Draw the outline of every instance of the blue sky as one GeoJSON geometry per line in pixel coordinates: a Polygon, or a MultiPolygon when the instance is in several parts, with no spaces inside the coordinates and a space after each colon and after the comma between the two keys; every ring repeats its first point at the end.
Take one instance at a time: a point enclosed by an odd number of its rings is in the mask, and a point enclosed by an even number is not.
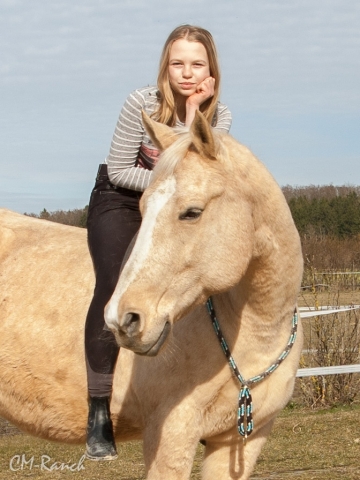
{"type": "Polygon", "coordinates": [[[230,107],[233,115],[232,135],[247,146],[265,163],[280,185],[360,184],[360,2],[356,0],[221,0],[184,0],[180,2],[165,0],[0,0],[0,163],[0,206],[21,212],[81,208],[87,204],[98,165],[106,157],[117,118],[126,96],[135,88],[155,83],[159,58],[164,41],[172,29],[183,22],[200,25],[212,31],[218,47],[222,70],[222,101],[230,107]]]}

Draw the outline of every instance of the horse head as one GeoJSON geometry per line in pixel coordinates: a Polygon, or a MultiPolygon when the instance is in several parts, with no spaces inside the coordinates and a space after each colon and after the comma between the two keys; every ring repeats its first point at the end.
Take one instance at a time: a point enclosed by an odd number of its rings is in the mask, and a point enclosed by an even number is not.
{"type": "Polygon", "coordinates": [[[218,133],[211,128],[201,113],[197,113],[190,130],[180,132],[158,123],[144,115],[144,123],[155,145],[163,152],[154,172],[152,182],[143,194],[140,205],[143,220],[132,252],[120,276],[117,286],[105,312],[106,324],[113,331],[119,344],[140,354],[156,355],[168,336],[173,324],[199,305],[204,303],[209,296],[230,290],[242,280],[255,260],[260,262],[278,248],[277,230],[289,225],[293,229],[293,223],[280,189],[265,168],[247,149],[228,135],[218,133]]]}

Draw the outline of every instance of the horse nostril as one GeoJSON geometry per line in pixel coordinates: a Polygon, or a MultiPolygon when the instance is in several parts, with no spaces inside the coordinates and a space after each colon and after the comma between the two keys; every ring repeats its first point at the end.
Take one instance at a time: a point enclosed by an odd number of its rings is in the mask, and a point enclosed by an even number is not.
{"type": "Polygon", "coordinates": [[[128,312],[124,317],[123,321],[120,326],[120,332],[121,332],[129,336],[130,336],[134,335],[138,333],[140,328],[140,322],[141,318],[139,314],[137,313],[132,312],[128,312]]]}
{"type": "Polygon", "coordinates": [[[139,321],[140,319],[140,315],[136,313],[130,312],[126,314],[125,317],[124,325],[128,326],[139,321]]]}

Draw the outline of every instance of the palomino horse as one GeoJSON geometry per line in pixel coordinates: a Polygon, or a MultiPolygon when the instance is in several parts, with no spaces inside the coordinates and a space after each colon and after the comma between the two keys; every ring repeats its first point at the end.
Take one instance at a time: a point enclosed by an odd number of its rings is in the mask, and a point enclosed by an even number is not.
{"type": "MultiPolygon", "coordinates": [[[[281,365],[269,375],[269,368],[285,351],[291,335],[293,314],[302,276],[302,258],[299,238],[284,197],[272,177],[250,151],[229,136],[215,133],[198,113],[189,132],[178,133],[147,118],[145,122],[155,144],[164,152],[155,172],[153,181],[141,200],[143,222],[133,249],[106,310],[107,323],[122,347],[117,364],[111,408],[117,440],[143,438],[147,480],[183,480],[189,478],[198,441],[205,441],[203,480],[248,479],[277,414],[291,397],[302,344],[300,324],[297,338],[281,365]],[[264,379],[251,385],[254,429],[245,441],[238,432],[237,421],[238,398],[241,385],[229,367],[204,304],[210,295],[224,336],[244,380],[267,372],[264,379]]],[[[87,406],[83,340],[83,324],[93,284],[84,231],[1,211],[1,258],[0,414],[31,434],[65,442],[84,442],[87,406]]]]}

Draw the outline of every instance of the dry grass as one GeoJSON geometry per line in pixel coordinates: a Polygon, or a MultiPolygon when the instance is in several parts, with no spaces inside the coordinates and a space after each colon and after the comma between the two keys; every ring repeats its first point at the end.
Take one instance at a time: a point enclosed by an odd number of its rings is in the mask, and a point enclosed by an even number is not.
{"type": "Polygon", "coordinates": [[[360,480],[360,411],[358,407],[319,411],[300,410],[294,411],[286,410],[280,415],[270,438],[262,452],[253,479],[279,479],[297,478],[305,480],[360,480]]]}
{"type": "MultiPolygon", "coordinates": [[[[283,480],[288,479],[311,480],[360,480],[360,405],[357,406],[322,411],[296,410],[286,409],[278,418],[272,433],[262,453],[252,478],[254,480],[283,480]]],[[[23,470],[11,471],[8,465],[14,456],[24,454],[27,461],[34,457],[34,464],[41,464],[41,455],[47,455],[51,459],[47,465],[51,465],[55,462],[77,465],[83,453],[83,446],[74,446],[62,445],[44,441],[23,435],[0,437],[0,480],[9,480],[23,478],[38,480],[47,478],[56,479],[93,480],[97,479],[118,480],[145,480],[141,445],[138,441],[119,445],[119,459],[113,462],[101,463],[85,461],[83,470],[74,472],[63,470],[49,472],[25,465],[23,470]]],[[[193,480],[200,480],[200,466],[203,447],[199,446],[191,478],[193,480]]],[[[14,467],[19,466],[14,462],[14,467]]]]}
{"type": "MultiPolygon", "coordinates": [[[[301,367],[310,367],[358,364],[360,360],[360,310],[353,311],[309,318],[303,320],[304,334],[304,350],[300,362],[301,367]]],[[[316,407],[323,407],[341,404],[350,404],[359,398],[360,384],[360,374],[350,374],[307,377],[297,380],[296,401],[302,405],[316,407]]],[[[327,280],[327,288],[312,288],[312,291],[303,290],[299,298],[299,305],[318,308],[323,305],[339,306],[343,305],[360,304],[360,290],[352,288],[341,288],[336,278],[332,277],[327,280]]]]}

